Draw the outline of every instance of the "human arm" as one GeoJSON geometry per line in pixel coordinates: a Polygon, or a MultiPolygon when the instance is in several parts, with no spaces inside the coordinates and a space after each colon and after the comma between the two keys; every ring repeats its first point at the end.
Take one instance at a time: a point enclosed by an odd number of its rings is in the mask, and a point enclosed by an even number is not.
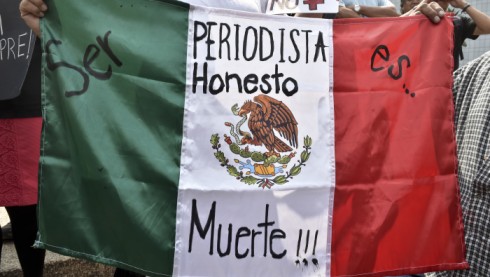
{"type": "Polygon", "coordinates": [[[393,4],[390,0],[379,0],[376,6],[358,5],[358,9],[356,12],[356,5],[345,5],[344,2],[340,1],[340,6],[344,6],[348,11],[344,11],[345,17],[355,17],[350,15],[350,13],[357,13],[358,17],[363,15],[367,17],[398,17],[399,15],[396,10],[395,6],[393,4]]]}
{"type": "MultiPolygon", "coordinates": [[[[475,23],[476,27],[473,33],[473,35],[475,35],[490,34],[490,17],[486,14],[479,10],[475,7],[471,5],[465,10],[466,12],[471,18],[475,23]]],[[[465,8],[469,3],[464,0],[452,0],[448,2],[453,6],[453,7],[461,9],[465,8]]]]}
{"type": "Polygon", "coordinates": [[[343,6],[339,7],[339,11],[336,17],[337,18],[357,18],[361,17],[358,13],[351,9],[346,7],[341,7],[343,6]]]}
{"type": "Polygon", "coordinates": [[[40,18],[43,17],[48,8],[47,7],[43,0],[21,0],[19,7],[20,14],[22,18],[25,22],[34,32],[39,38],[40,35],[40,18]]]}
{"type": "Polygon", "coordinates": [[[339,10],[336,16],[336,18],[358,18],[362,16],[350,8],[349,7],[348,9],[343,1],[344,0],[339,0],[339,10]]]}
{"type": "MultiPolygon", "coordinates": [[[[370,6],[360,5],[360,10],[356,13],[363,15],[367,17],[397,17],[399,16],[394,5],[380,6],[370,6]]],[[[349,5],[345,7],[349,9],[353,12],[355,12],[355,10],[354,5],[349,5]]]]}

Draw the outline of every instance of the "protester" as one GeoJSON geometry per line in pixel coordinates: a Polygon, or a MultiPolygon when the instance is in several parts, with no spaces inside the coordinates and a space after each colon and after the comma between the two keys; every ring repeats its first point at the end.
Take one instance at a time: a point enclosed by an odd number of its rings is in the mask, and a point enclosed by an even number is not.
{"type": "Polygon", "coordinates": [[[420,2],[420,0],[401,0],[400,3],[400,8],[401,14],[407,13],[408,12],[412,9],[416,7],[420,2]]]}
{"type": "MultiPolygon", "coordinates": [[[[38,165],[40,152],[41,118],[41,97],[40,93],[41,85],[41,49],[37,41],[20,95],[15,98],[0,101],[0,206],[4,206],[10,218],[13,241],[24,276],[31,277],[43,276],[45,250],[33,248],[38,228],[36,215],[38,190],[38,165]]],[[[0,229],[0,254],[3,242],[2,233],[0,229]]]]}
{"type": "MultiPolygon", "coordinates": [[[[33,55],[22,87],[19,96],[12,99],[0,100],[0,205],[5,207],[10,219],[13,241],[22,270],[24,276],[31,277],[43,276],[45,250],[32,248],[35,241],[38,228],[36,215],[38,191],[38,165],[40,152],[41,118],[41,97],[40,93],[41,81],[41,59],[40,42],[36,41],[33,55]]],[[[0,254],[3,242],[2,233],[0,229],[0,254]]],[[[0,90],[0,94],[6,92],[0,90]]]]}
{"type": "MultiPolygon", "coordinates": [[[[34,277],[43,276],[44,261],[45,255],[45,250],[37,249],[33,248],[32,246],[35,240],[38,227],[37,228],[36,209],[37,205],[28,205],[24,206],[15,206],[5,207],[11,220],[12,236],[19,261],[24,276],[29,277],[34,277]]],[[[3,238],[0,231],[0,249],[1,251],[3,238]]]]}
{"type": "Polygon", "coordinates": [[[348,9],[344,10],[340,9],[337,18],[365,17],[396,17],[400,15],[397,13],[395,5],[389,0],[340,0],[339,3],[340,7],[344,7],[348,9]]]}
{"type": "Polygon", "coordinates": [[[459,60],[464,58],[463,57],[462,47],[466,38],[477,39],[479,35],[490,34],[490,17],[473,6],[464,0],[453,0],[448,2],[439,0],[440,1],[436,1],[446,12],[450,3],[454,7],[462,10],[462,13],[457,16],[454,21],[455,29],[454,65],[455,71],[459,66],[459,60]]]}
{"type": "Polygon", "coordinates": [[[490,52],[488,52],[458,70],[454,74],[454,85],[453,90],[455,106],[455,123],[458,161],[458,176],[463,214],[466,249],[466,258],[470,266],[469,270],[433,273],[429,276],[446,277],[457,277],[490,276],[490,52]]]}
{"type": "MultiPolygon", "coordinates": [[[[460,59],[463,59],[462,47],[465,39],[469,38],[475,40],[479,35],[490,34],[490,17],[473,6],[464,0],[438,0],[431,3],[437,4],[446,12],[450,3],[453,7],[461,9],[462,13],[454,18],[455,31],[454,42],[454,70],[458,69],[460,59]]],[[[418,13],[414,8],[402,16],[412,15],[418,13]]]]}

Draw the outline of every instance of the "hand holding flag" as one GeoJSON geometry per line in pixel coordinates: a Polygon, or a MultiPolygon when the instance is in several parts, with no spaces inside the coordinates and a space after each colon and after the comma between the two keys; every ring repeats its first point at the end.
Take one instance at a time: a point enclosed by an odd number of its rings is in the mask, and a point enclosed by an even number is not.
{"type": "Polygon", "coordinates": [[[402,17],[422,14],[426,16],[434,23],[438,23],[440,22],[442,17],[444,17],[445,13],[444,9],[436,2],[438,1],[430,0],[422,0],[418,5],[408,12],[402,15],[402,17]]]}
{"type": "Polygon", "coordinates": [[[40,24],[39,19],[44,16],[44,12],[46,12],[48,8],[47,7],[43,0],[22,0],[20,4],[19,3],[19,8],[21,16],[26,23],[34,32],[38,36],[40,36],[40,24]]]}

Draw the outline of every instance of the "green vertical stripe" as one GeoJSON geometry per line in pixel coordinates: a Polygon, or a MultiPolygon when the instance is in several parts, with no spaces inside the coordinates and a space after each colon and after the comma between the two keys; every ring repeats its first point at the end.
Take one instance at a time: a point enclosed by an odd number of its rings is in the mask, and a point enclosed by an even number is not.
{"type": "Polygon", "coordinates": [[[189,6],[175,1],[111,0],[54,0],[49,2],[49,11],[42,25],[44,53],[43,58],[43,107],[44,123],[40,177],[41,182],[39,215],[40,225],[39,245],[59,253],[85,258],[152,275],[172,274],[176,209],[182,134],[189,6]],[[108,65],[113,70],[111,75],[107,75],[108,65]],[[90,64],[90,59],[98,52],[98,56],[90,64]],[[89,67],[84,69],[84,55],[89,67]],[[84,83],[88,88],[82,94],[84,83]]]}

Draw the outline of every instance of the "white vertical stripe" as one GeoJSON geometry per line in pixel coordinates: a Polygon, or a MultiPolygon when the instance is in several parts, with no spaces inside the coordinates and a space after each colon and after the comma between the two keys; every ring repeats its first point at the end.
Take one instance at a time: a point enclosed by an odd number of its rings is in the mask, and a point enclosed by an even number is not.
{"type": "MultiPolygon", "coordinates": [[[[190,7],[187,79],[185,103],[184,126],[178,200],[174,276],[322,276],[329,275],[333,193],[335,182],[334,136],[332,80],[332,21],[291,18],[196,7],[190,7]],[[251,158],[234,154],[224,139],[224,134],[234,141],[226,122],[235,124],[242,119],[230,111],[235,103],[239,108],[248,100],[252,102],[257,95],[267,95],[284,103],[290,109],[298,123],[298,149],[280,154],[294,156],[284,169],[277,163],[275,175],[267,177],[257,175],[252,169],[240,168],[240,163],[262,165],[251,158]],[[225,79],[226,74],[237,74],[244,83],[247,76],[258,75],[257,84],[249,81],[248,88],[263,84],[262,88],[253,93],[240,92],[234,80],[228,92],[223,91],[213,96],[210,92],[211,88],[200,81],[196,92],[192,93],[193,75],[204,76],[204,63],[207,63],[207,82],[214,80],[217,89],[220,78],[225,79]],[[204,227],[214,208],[214,236],[211,244],[211,227],[203,240],[192,223],[192,209],[198,209],[196,220],[204,227]],[[309,158],[301,167],[301,172],[292,178],[288,174],[295,165],[299,165],[306,136],[313,138],[309,158]],[[251,175],[258,180],[272,181],[280,175],[289,181],[284,184],[275,183],[270,188],[242,182],[243,178],[251,175]],[[257,44],[257,57],[247,62],[246,58],[252,56],[255,33],[260,37],[261,29],[264,40],[262,48],[264,58],[270,56],[265,62],[258,59],[260,43],[257,44]],[[223,167],[215,156],[219,150],[226,158],[226,164],[242,172],[242,177],[231,176],[229,169],[223,167]],[[221,225],[221,249],[226,252],[228,229],[232,230],[230,253],[218,255],[218,231],[221,225]],[[324,39],[326,60],[314,60],[320,36],[324,39]],[[285,95],[284,90],[292,89],[294,83],[285,81],[294,79],[298,85],[298,92],[291,96],[285,95]],[[214,133],[219,135],[219,149],[213,149],[210,140],[214,133]],[[267,94],[261,92],[268,87],[263,82],[264,78],[270,81],[272,91],[267,94]],[[282,73],[277,86],[271,75],[282,73]],[[269,30],[275,47],[270,48],[269,30]],[[193,37],[200,37],[195,47],[193,37]],[[244,38],[247,31],[249,36],[245,45],[244,38]],[[231,50],[229,60],[227,48],[229,44],[231,50]],[[239,52],[235,51],[238,37],[239,52]],[[192,251],[189,237],[193,238],[192,251]],[[266,230],[264,226],[265,221],[269,223],[266,230]],[[193,64],[198,64],[196,73],[193,64]],[[207,94],[202,93],[206,86],[207,94]],[[280,256],[274,258],[274,252],[280,256]],[[195,21],[198,27],[194,30],[195,21]]],[[[247,147],[252,152],[266,152],[265,146],[241,145],[242,151],[247,147]]],[[[247,122],[241,126],[242,131],[250,132],[247,122]]],[[[288,145],[288,140],[280,137],[276,131],[276,136],[288,145]]]]}

